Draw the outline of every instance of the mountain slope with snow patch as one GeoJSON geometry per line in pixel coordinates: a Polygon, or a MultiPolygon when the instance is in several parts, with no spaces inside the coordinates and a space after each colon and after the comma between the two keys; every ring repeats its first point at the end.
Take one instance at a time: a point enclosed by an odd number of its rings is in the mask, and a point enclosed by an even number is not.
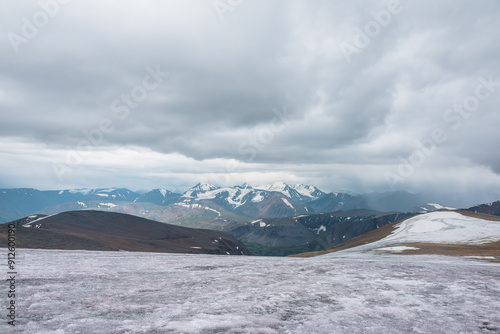
{"type": "MultiPolygon", "coordinates": [[[[377,231],[373,231],[340,246],[327,250],[323,254],[331,253],[332,256],[340,256],[363,253],[379,253],[392,252],[410,254],[439,254],[473,256],[479,255],[500,261],[500,219],[493,216],[481,216],[486,219],[454,212],[437,211],[432,213],[422,214],[391,225],[377,231]]],[[[304,254],[304,256],[321,255],[321,254],[304,254]]]]}

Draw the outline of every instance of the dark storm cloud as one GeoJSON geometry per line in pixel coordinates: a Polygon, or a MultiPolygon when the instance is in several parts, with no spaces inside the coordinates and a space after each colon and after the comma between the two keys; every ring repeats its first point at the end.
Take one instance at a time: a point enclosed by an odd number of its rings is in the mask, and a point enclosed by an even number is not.
{"type": "MultiPolygon", "coordinates": [[[[26,141],[57,151],[75,150],[89,132],[99,128],[99,122],[106,118],[112,122],[113,130],[106,133],[95,149],[132,148],[164,154],[177,154],[200,161],[215,159],[234,159],[273,172],[275,163],[304,181],[329,178],[327,170],[336,169],[340,177],[353,180],[364,174],[371,178],[350,186],[384,187],[383,172],[397,170],[402,158],[407,158],[419,147],[415,142],[427,140],[435,128],[443,128],[449,138],[435,147],[441,158],[430,156],[418,170],[422,173],[439,162],[440,168],[457,168],[454,157],[463,157],[473,166],[481,166],[498,173],[500,168],[495,146],[499,142],[497,105],[500,100],[500,86],[454,129],[443,117],[446,111],[472,94],[481,77],[500,81],[499,62],[498,1],[448,1],[388,1],[369,1],[245,1],[224,14],[224,20],[220,21],[211,1],[71,2],[59,5],[58,12],[25,44],[19,44],[17,54],[7,37],[11,32],[22,36],[23,18],[32,21],[33,15],[42,10],[39,4],[8,3],[9,14],[3,10],[0,70],[0,135],[5,143],[26,141]],[[134,87],[143,87],[148,68],[170,74],[133,107],[127,106],[123,97],[132,95],[134,87]],[[280,109],[286,116],[275,130],[276,113],[280,109]],[[340,45],[356,47],[356,52],[345,56],[340,45]],[[378,23],[379,30],[370,37],[366,27],[378,23]],[[116,112],[116,106],[128,108],[127,113],[116,112]],[[354,175],[349,166],[361,166],[354,175]],[[329,163],[336,167],[315,168],[329,163]],[[450,165],[442,164],[443,154],[450,165]]],[[[210,171],[226,172],[223,163],[210,171]]],[[[461,177],[473,177],[464,171],[461,177]]]]}

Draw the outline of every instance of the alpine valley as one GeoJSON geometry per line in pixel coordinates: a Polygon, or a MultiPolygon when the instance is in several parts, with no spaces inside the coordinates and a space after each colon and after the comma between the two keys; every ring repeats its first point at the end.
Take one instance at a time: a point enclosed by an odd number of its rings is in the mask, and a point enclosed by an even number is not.
{"type": "MultiPolygon", "coordinates": [[[[459,202],[446,201],[442,204],[437,204],[436,199],[402,191],[389,193],[354,194],[342,193],[327,193],[312,185],[290,184],[279,182],[271,185],[253,186],[246,184],[230,187],[220,187],[206,183],[200,183],[182,193],[173,192],[163,188],[154,189],[147,192],[137,192],[121,188],[78,189],[43,191],[32,189],[0,189],[0,223],[15,221],[19,228],[57,229],[58,233],[63,229],[62,222],[76,216],[81,228],[86,217],[94,233],[99,222],[122,220],[136,229],[140,224],[159,222],[169,226],[174,225],[196,229],[213,230],[229,234],[244,244],[252,254],[281,256],[328,249],[383,226],[397,222],[417,214],[440,210],[455,210],[451,205],[459,202]],[[82,211],[89,212],[84,215],[76,213],[82,211]]],[[[497,203],[468,208],[475,213],[498,214],[497,203]]],[[[87,240],[80,245],[92,244],[93,249],[107,249],[102,238],[91,241],[87,240]]],[[[38,235],[31,242],[39,248],[55,248],[50,245],[43,246],[44,238],[38,235]]],[[[74,249],[74,246],[66,246],[58,241],[60,248],[74,249]]],[[[203,253],[218,252],[210,248],[204,249],[203,253]]],[[[185,249],[190,252],[199,246],[192,246],[185,249]]],[[[131,250],[142,250],[136,244],[131,250]]],[[[25,247],[29,247],[30,242],[24,242],[25,247]]]]}

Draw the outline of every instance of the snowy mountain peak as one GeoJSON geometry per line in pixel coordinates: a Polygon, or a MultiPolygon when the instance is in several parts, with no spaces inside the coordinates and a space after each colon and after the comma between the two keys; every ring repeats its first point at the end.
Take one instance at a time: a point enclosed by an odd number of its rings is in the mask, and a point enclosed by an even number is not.
{"type": "Polygon", "coordinates": [[[258,189],[269,191],[279,192],[297,202],[302,203],[312,200],[317,199],[327,194],[325,193],[314,186],[310,185],[298,184],[294,184],[290,185],[283,182],[277,182],[271,185],[267,185],[256,187],[258,189]]]}
{"type": "Polygon", "coordinates": [[[181,197],[186,198],[194,198],[198,197],[199,193],[205,193],[220,189],[222,189],[221,188],[212,184],[201,182],[196,185],[185,192],[183,194],[181,197]]]}
{"type": "Polygon", "coordinates": [[[268,190],[273,191],[283,191],[291,187],[286,184],[287,183],[281,182],[276,182],[269,186],[268,190]]]}
{"type": "Polygon", "coordinates": [[[302,195],[307,197],[316,198],[326,194],[322,191],[316,187],[312,185],[296,184],[291,187],[302,195]]]}
{"type": "Polygon", "coordinates": [[[193,191],[209,191],[219,189],[219,187],[209,183],[201,182],[188,190],[193,191]]]}

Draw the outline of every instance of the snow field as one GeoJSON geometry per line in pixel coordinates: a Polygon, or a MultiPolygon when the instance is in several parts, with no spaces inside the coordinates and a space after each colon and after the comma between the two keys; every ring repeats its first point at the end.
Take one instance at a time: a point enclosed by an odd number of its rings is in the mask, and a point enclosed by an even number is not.
{"type": "Polygon", "coordinates": [[[397,228],[388,236],[375,242],[343,250],[337,253],[345,255],[351,253],[356,254],[362,252],[381,251],[400,252],[404,250],[399,245],[414,243],[434,243],[470,245],[487,243],[500,240],[500,222],[486,220],[465,216],[455,212],[431,212],[433,213],[422,214],[406,220],[397,225],[397,228]]]}
{"type": "Polygon", "coordinates": [[[434,212],[421,215],[403,221],[395,231],[389,236],[380,241],[397,241],[402,243],[417,242],[451,243],[464,244],[475,244],[500,240],[500,222],[486,220],[465,216],[455,212],[434,212]]]}
{"type": "Polygon", "coordinates": [[[371,256],[363,255],[344,257],[325,256],[307,259],[113,252],[31,250],[19,249],[18,272],[18,325],[13,332],[5,322],[0,323],[0,332],[5,333],[212,333],[446,333],[492,333],[486,327],[500,330],[500,265],[468,259],[437,256],[371,256]]]}

